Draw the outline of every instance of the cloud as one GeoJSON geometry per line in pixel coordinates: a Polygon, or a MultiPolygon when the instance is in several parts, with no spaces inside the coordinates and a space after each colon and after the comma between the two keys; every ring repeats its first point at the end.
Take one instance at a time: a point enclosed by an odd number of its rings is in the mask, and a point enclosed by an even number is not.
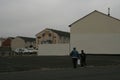
{"type": "Polygon", "coordinates": [[[35,34],[47,27],[53,28],[61,30],[69,31],[68,25],[78,19],[95,10],[98,10],[104,13],[107,13],[107,8],[110,7],[111,9],[111,15],[115,17],[120,19],[120,11],[119,9],[120,5],[120,1],[118,0],[0,0],[0,36],[10,36],[10,35],[14,36],[18,35],[29,36],[35,36],[35,34]]]}

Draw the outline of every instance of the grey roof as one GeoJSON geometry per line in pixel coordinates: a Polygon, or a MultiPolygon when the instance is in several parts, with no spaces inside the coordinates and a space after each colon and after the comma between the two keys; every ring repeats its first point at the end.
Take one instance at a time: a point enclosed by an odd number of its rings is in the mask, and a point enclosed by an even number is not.
{"type": "Polygon", "coordinates": [[[69,25],[70,28],[73,24],[74,24],[83,19],[95,12],[100,13],[100,14],[111,18],[116,20],[120,21],[120,20],[114,17],[110,16],[107,15],[109,14],[105,14],[96,10],[92,12],[85,16],[81,18],[69,25]]]}
{"type": "Polygon", "coordinates": [[[52,29],[47,29],[50,30],[56,33],[60,36],[70,37],[70,33],[68,32],[56,30],[52,29]]]}
{"type": "Polygon", "coordinates": [[[14,39],[16,37],[8,37],[8,39],[14,39]]]}
{"type": "Polygon", "coordinates": [[[35,40],[35,38],[27,37],[17,36],[20,38],[26,41],[27,42],[34,42],[35,40]]]}

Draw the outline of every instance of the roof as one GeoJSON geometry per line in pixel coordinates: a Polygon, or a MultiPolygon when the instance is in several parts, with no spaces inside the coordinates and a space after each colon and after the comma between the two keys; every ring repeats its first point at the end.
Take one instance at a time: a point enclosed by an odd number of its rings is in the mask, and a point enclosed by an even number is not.
{"type": "Polygon", "coordinates": [[[8,37],[8,39],[14,39],[14,37],[8,37]]]}
{"type": "Polygon", "coordinates": [[[52,29],[47,29],[53,31],[54,32],[60,36],[70,37],[70,33],[68,32],[58,30],[52,29]]]}
{"type": "Polygon", "coordinates": [[[35,38],[27,37],[17,36],[20,38],[26,41],[30,42],[34,42],[35,40],[35,38]]]}
{"type": "Polygon", "coordinates": [[[69,25],[70,28],[71,26],[79,21],[80,21],[90,15],[96,12],[101,14],[102,15],[112,18],[116,20],[120,21],[120,20],[111,16],[108,16],[108,14],[105,14],[96,10],[92,12],[85,16],[81,18],[69,25]]]}
{"type": "MultiPolygon", "coordinates": [[[[49,30],[59,35],[60,36],[70,37],[70,33],[68,32],[58,30],[46,28],[45,30],[49,30]]],[[[42,31],[38,33],[37,32],[36,37],[39,33],[43,32],[42,31]]],[[[44,31],[44,30],[43,29],[43,31],[44,31]]]]}

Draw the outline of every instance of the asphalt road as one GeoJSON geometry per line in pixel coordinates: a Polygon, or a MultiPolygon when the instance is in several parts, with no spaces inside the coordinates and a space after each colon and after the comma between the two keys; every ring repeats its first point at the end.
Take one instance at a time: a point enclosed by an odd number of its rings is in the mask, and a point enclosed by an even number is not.
{"type": "Polygon", "coordinates": [[[50,69],[44,68],[40,70],[25,71],[17,72],[8,72],[0,73],[0,80],[120,80],[120,65],[114,65],[110,66],[98,66],[96,67],[92,66],[88,66],[84,68],[78,67],[77,69],[69,68],[56,69],[54,68],[55,69],[50,69]]]}

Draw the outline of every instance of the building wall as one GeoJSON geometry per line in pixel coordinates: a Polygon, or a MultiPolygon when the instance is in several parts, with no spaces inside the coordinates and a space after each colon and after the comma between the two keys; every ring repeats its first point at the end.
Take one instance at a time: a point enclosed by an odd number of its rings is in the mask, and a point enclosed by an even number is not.
{"type": "Polygon", "coordinates": [[[11,47],[11,40],[13,39],[8,38],[2,42],[2,47],[11,47]]]}
{"type": "Polygon", "coordinates": [[[17,37],[16,38],[12,40],[11,45],[12,50],[15,50],[17,48],[30,48],[31,44],[32,46],[33,47],[34,47],[35,49],[36,45],[35,41],[31,42],[32,41],[25,41],[24,39],[17,37]]]}
{"type": "Polygon", "coordinates": [[[96,12],[92,13],[92,14],[77,22],[70,27],[71,33],[71,40],[70,45],[71,43],[71,48],[76,47],[78,50],[79,51],[83,49],[84,50],[88,53],[97,54],[120,54],[120,41],[119,43],[120,39],[120,21],[107,16],[101,14],[96,12]]]}
{"type": "Polygon", "coordinates": [[[2,43],[5,39],[4,38],[0,38],[0,47],[2,47],[2,43]]]}
{"type": "Polygon", "coordinates": [[[62,56],[69,55],[69,44],[41,44],[43,45],[39,45],[38,51],[38,55],[41,56],[62,56]]]}
{"type": "Polygon", "coordinates": [[[120,21],[107,16],[103,15],[99,13],[94,13],[90,15],[79,21],[78,22],[71,26],[71,32],[75,34],[75,33],[86,34],[108,34],[115,33],[113,34],[118,33],[120,33],[120,21]]]}
{"type": "Polygon", "coordinates": [[[36,46],[38,47],[39,44],[54,44],[65,43],[69,43],[69,39],[67,37],[61,36],[60,36],[54,32],[48,29],[46,29],[36,35],[36,46]],[[47,42],[47,40],[50,40],[52,42],[47,42]]]}
{"type": "Polygon", "coordinates": [[[54,44],[59,42],[59,36],[55,33],[49,30],[46,29],[44,30],[35,36],[37,37],[36,40],[37,44],[45,44],[45,42],[48,43],[45,41],[49,40],[53,41],[52,42],[50,42],[54,44]]]}
{"type": "Polygon", "coordinates": [[[12,50],[15,50],[17,48],[25,48],[25,41],[22,39],[18,37],[16,37],[16,38],[12,40],[11,45],[12,50]]]}
{"type": "Polygon", "coordinates": [[[32,45],[32,48],[36,48],[36,43],[35,42],[31,42],[27,41],[29,42],[25,42],[25,48],[30,48],[32,45]]]}
{"type": "Polygon", "coordinates": [[[0,39],[0,48],[2,45],[2,41],[0,39]]]}

